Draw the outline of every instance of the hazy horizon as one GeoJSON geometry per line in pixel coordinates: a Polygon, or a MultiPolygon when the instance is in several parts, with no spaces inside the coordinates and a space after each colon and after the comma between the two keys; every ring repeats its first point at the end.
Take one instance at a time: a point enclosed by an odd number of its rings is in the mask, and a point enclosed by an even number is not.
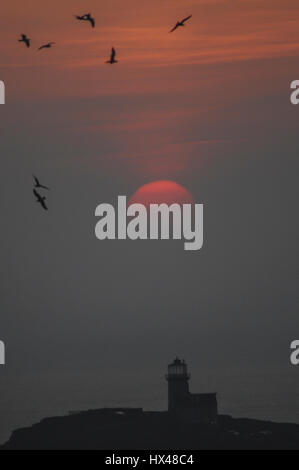
{"type": "MultiPolygon", "coordinates": [[[[298,423],[299,403],[288,397],[289,389],[298,390],[298,370],[289,363],[289,343],[298,336],[298,118],[299,108],[290,104],[290,82],[299,78],[299,5],[295,0],[189,1],[140,2],[128,0],[125,10],[120,0],[82,2],[78,0],[45,4],[32,0],[23,5],[13,0],[1,6],[0,78],[6,84],[6,104],[0,106],[1,138],[1,298],[0,339],[6,343],[7,365],[0,369],[2,412],[21,413],[38,405],[38,416],[48,415],[44,404],[49,403],[49,414],[82,405],[89,407],[84,374],[89,374],[91,406],[96,405],[102,379],[106,392],[99,396],[98,403],[115,402],[118,388],[155,404],[154,384],[159,384],[158,402],[163,403],[163,375],[167,364],[175,355],[184,356],[190,365],[193,391],[201,391],[204,380],[208,389],[224,390],[224,403],[219,396],[220,407],[250,416],[291,417],[298,423]],[[94,236],[96,206],[104,201],[114,203],[118,195],[131,196],[143,184],[164,178],[182,184],[198,203],[204,203],[204,248],[197,252],[184,252],[181,242],[121,241],[101,242],[94,236]],[[37,205],[32,194],[33,174],[52,189],[47,193],[48,214],[37,205]],[[74,15],[91,11],[96,19],[96,29],[76,21],[74,15]],[[194,15],[185,27],[169,35],[174,23],[190,14],[194,15]],[[105,64],[114,45],[119,62],[112,66],[105,64]],[[24,32],[33,40],[29,50],[17,39],[24,32]],[[52,40],[57,44],[50,49],[37,52],[37,47],[52,40]],[[249,390],[242,385],[247,371],[252,380],[249,390]],[[77,376],[64,382],[62,374],[77,376]]],[[[5,436],[11,425],[6,421],[0,433],[5,436]]]]}

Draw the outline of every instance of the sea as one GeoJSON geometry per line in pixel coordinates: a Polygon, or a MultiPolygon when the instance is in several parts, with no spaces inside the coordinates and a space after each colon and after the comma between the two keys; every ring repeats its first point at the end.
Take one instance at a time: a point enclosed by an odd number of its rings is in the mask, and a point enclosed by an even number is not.
{"type": "MultiPolygon", "coordinates": [[[[145,410],[167,410],[167,385],[164,374],[142,373],[128,373],[116,371],[107,372],[99,371],[70,372],[66,371],[51,373],[46,372],[9,374],[0,372],[1,401],[0,406],[0,444],[6,442],[15,429],[29,427],[47,417],[66,415],[73,411],[80,411],[105,407],[141,407],[145,410]]],[[[239,417],[253,418],[270,421],[299,423],[299,367],[291,366],[281,371],[274,367],[263,371],[241,369],[235,370],[202,371],[190,380],[190,391],[196,393],[217,392],[219,413],[239,417]]]]}

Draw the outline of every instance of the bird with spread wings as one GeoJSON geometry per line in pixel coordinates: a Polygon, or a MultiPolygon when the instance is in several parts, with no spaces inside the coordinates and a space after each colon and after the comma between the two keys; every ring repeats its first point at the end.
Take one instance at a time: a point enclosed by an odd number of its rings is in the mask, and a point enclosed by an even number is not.
{"type": "Polygon", "coordinates": [[[76,15],[76,19],[80,21],[89,21],[93,29],[95,26],[95,17],[94,19],[91,15],[91,13],[87,13],[87,14],[80,16],[76,15]]]}
{"type": "Polygon", "coordinates": [[[24,42],[24,43],[28,49],[30,46],[30,41],[31,41],[27,36],[26,34],[21,34],[21,39],[18,40],[18,42],[24,42]]]}
{"type": "Polygon", "coordinates": [[[185,26],[185,22],[189,20],[192,16],[193,15],[189,15],[189,16],[180,21],[178,21],[174,27],[169,31],[170,33],[174,32],[177,28],[184,26],[185,26]]]}
{"type": "Polygon", "coordinates": [[[38,50],[40,50],[50,48],[56,43],[54,42],[50,42],[46,44],[45,44],[38,48],[38,50]]]}
{"type": "Polygon", "coordinates": [[[36,190],[37,189],[33,189],[33,192],[36,198],[36,202],[38,202],[43,208],[43,209],[47,211],[48,209],[48,208],[45,202],[46,201],[46,197],[41,196],[36,190]]]}
{"type": "Polygon", "coordinates": [[[113,64],[117,63],[119,61],[115,60],[116,52],[114,48],[115,47],[112,47],[110,59],[107,61],[106,62],[106,63],[113,64]]]}
{"type": "Polygon", "coordinates": [[[50,188],[41,184],[38,178],[34,175],[33,176],[35,183],[35,188],[39,188],[43,189],[50,190],[50,188]]]}

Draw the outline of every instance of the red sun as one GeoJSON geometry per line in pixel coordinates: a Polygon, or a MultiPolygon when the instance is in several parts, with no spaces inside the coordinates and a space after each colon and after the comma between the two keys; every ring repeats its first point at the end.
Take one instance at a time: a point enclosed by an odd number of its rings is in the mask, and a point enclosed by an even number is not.
{"type": "Polygon", "coordinates": [[[140,187],[133,195],[130,199],[128,205],[136,203],[142,204],[148,207],[151,204],[159,204],[166,203],[168,206],[174,203],[183,204],[194,204],[194,200],[191,194],[181,185],[175,182],[164,180],[166,181],[158,181],[152,182],[140,187]]]}

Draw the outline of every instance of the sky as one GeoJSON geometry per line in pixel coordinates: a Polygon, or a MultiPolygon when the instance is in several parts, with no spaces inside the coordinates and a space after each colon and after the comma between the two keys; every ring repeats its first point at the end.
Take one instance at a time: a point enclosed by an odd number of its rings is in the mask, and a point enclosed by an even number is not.
{"type": "MultiPolygon", "coordinates": [[[[24,409],[23,383],[33,377],[29,401],[43,394],[39,385],[43,373],[53,376],[49,409],[40,404],[40,415],[54,409],[63,374],[76,373],[76,381],[65,380],[65,407],[76,407],[86,390],[82,378],[86,371],[104,382],[110,392],[91,403],[109,406],[116,389],[137,390],[145,397],[157,386],[161,397],[165,392],[164,369],[177,353],[191,363],[196,391],[211,387],[222,394],[222,410],[231,412],[240,375],[248,372],[251,389],[243,389],[237,400],[249,404],[251,395],[266,386],[269,402],[279,382],[281,394],[275,403],[280,406],[280,419],[299,420],[299,409],[295,402],[284,409],[287,391],[284,382],[298,387],[298,370],[289,366],[289,344],[298,334],[298,207],[298,109],[290,103],[290,82],[299,78],[299,6],[296,0],[184,0],[130,0],[76,1],[42,3],[34,0],[22,3],[12,0],[1,5],[0,78],[6,84],[6,104],[0,107],[1,197],[1,302],[0,337],[7,345],[7,367],[0,374],[5,393],[6,410],[24,409]],[[173,180],[187,188],[198,203],[204,203],[204,248],[198,252],[185,253],[181,242],[101,242],[94,237],[95,209],[101,202],[115,203],[118,195],[131,196],[142,184],[161,179],[173,180]],[[32,172],[52,188],[48,195],[49,213],[43,213],[35,203],[32,193],[32,172]],[[95,29],[73,17],[90,11],[96,19],[95,29]],[[175,22],[192,14],[185,27],[168,34],[175,22]],[[33,40],[30,50],[17,41],[22,32],[33,40]],[[112,66],[106,64],[112,46],[116,48],[118,63],[112,66]],[[54,48],[37,52],[39,46],[55,40],[54,48]],[[72,387],[77,389],[78,401],[73,400],[72,387]],[[260,379],[271,368],[271,378],[260,379]]],[[[260,404],[255,408],[242,411],[257,416],[260,404]]],[[[274,407],[261,413],[269,418],[274,407]]]]}

